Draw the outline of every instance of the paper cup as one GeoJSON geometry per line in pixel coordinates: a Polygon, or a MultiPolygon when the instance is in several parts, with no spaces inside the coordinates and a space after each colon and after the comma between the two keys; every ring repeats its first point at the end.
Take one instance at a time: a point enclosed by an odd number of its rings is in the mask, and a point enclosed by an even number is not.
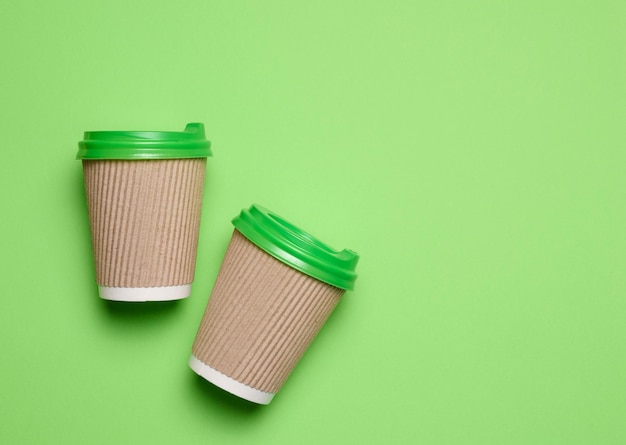
{"type": "Polygon", "coordinates": [[[104,299],[119,301],[153,301],[176,300],[189,296],[194,276],[206,163],[206,159],[211,153],[201,124],[189,124],[184,132],[86,132],[77,158],[82,159],[96,273],[100,296],[104,299]]]}
{"type": "Polygon", "coordinates": [[[350,250],[335,251],[276,215],[259,206],[253,206],[232,221],[236,226],[194,343],[189,364],[195,372],[215,385],[240,397],[259,404],[268,404],[280,389],[347,289],[352,289],[356,276],[355,269],[359,256],[350,250]]]}

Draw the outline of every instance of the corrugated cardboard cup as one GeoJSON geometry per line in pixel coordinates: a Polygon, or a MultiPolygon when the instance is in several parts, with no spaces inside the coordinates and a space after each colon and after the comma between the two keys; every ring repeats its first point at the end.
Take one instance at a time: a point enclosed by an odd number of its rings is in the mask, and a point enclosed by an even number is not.
{"type": "Polygon", "coordinates": [[[259,404],[268,404],[280,389],[347,289],[353,289],[358,255],[350,250],[336,251],[264,208],[254,205],[233,220],[235,228],[194,343],[189,364],[196,373],[217,386],[240,397],[259,404]]]}
{"type": "Polygon", "coordinates": [[[206,157],[211,155],[210,142],[206,140],[203,124],[188,124],[184,132],[132,132],[110,131],[88,132],[80,143],[77,158],[82,159],[97,281],[100,295],[103,299],[121,301],[153,301],[176,300],[189,296],[194,276],[206,164],[206,157]]]}

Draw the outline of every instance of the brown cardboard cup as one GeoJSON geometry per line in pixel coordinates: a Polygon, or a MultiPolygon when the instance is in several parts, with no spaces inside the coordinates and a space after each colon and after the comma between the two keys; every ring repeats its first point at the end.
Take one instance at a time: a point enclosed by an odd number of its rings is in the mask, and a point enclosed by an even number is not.
{"type": "Polygon", "coordinates": [[[240,397],[259,404],[268,404],[279,390],[343,295],[345,290],[328,284],[301,272],[270,255],[249,240],[235,229],[198,331],[193,347],[189,365],[199,375],[218,386],[240,397]]]}
{"type": "Polygon", "coordinates": [[[121,301],[156,301],[181,299],[189,296],[194,275],[206,162],[206,158],[183,159],[117,160],[83,160],[84,177],[88,206],[97,281],[102,299],[121,301]]]}

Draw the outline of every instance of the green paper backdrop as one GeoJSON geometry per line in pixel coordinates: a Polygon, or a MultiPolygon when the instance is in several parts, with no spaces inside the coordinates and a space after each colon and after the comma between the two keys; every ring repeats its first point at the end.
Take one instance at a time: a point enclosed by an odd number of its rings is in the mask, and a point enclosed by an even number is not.
{"type": "Polygon", "coordinates": [[[313,2],[141,1],[1,1],[0,6],[0,196],[2,207],[0,222],[0,444],[250,443],[261,444],[624,444],[626,440],[626,1],[317,1],[313,2]],[[196,376],[185,364],[232,229],[230,219],[254,202],[266,206],[336,248],[347,247],[361,253],[356,289],[345,297],[271,406],[259,407],[232,397],[196,376]],[[196,276],[191,298],[174,304],[111,304],[97,297],[81,166],[73,157],[85,130],[182,130],[187,122],[204,122],[215,155],[208,162],[196,276]]]}

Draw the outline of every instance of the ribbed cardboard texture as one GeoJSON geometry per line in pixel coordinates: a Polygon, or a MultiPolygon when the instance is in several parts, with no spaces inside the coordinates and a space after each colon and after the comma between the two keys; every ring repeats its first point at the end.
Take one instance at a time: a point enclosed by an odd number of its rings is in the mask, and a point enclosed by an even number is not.
{"type": "Polygon", "coordinates": [[[250,387],[273,394],[277,393],[293,369],[331,313],[345,291],[320,281],[288,266],[266,253],[248,240],[239,232],[235,230],[226,253],[192,349],[193,354],[201,361],[220,372],[250,387]]]}
{"type": "Polygon", "coordinates": [[[83,161],[85,184],[88,204],[97,282],[100,286],[123,287],[155,287],[191,284],[194,276],[206,162],[205,158],[189,159],[157,160],[111,160],[83,161]]]}

